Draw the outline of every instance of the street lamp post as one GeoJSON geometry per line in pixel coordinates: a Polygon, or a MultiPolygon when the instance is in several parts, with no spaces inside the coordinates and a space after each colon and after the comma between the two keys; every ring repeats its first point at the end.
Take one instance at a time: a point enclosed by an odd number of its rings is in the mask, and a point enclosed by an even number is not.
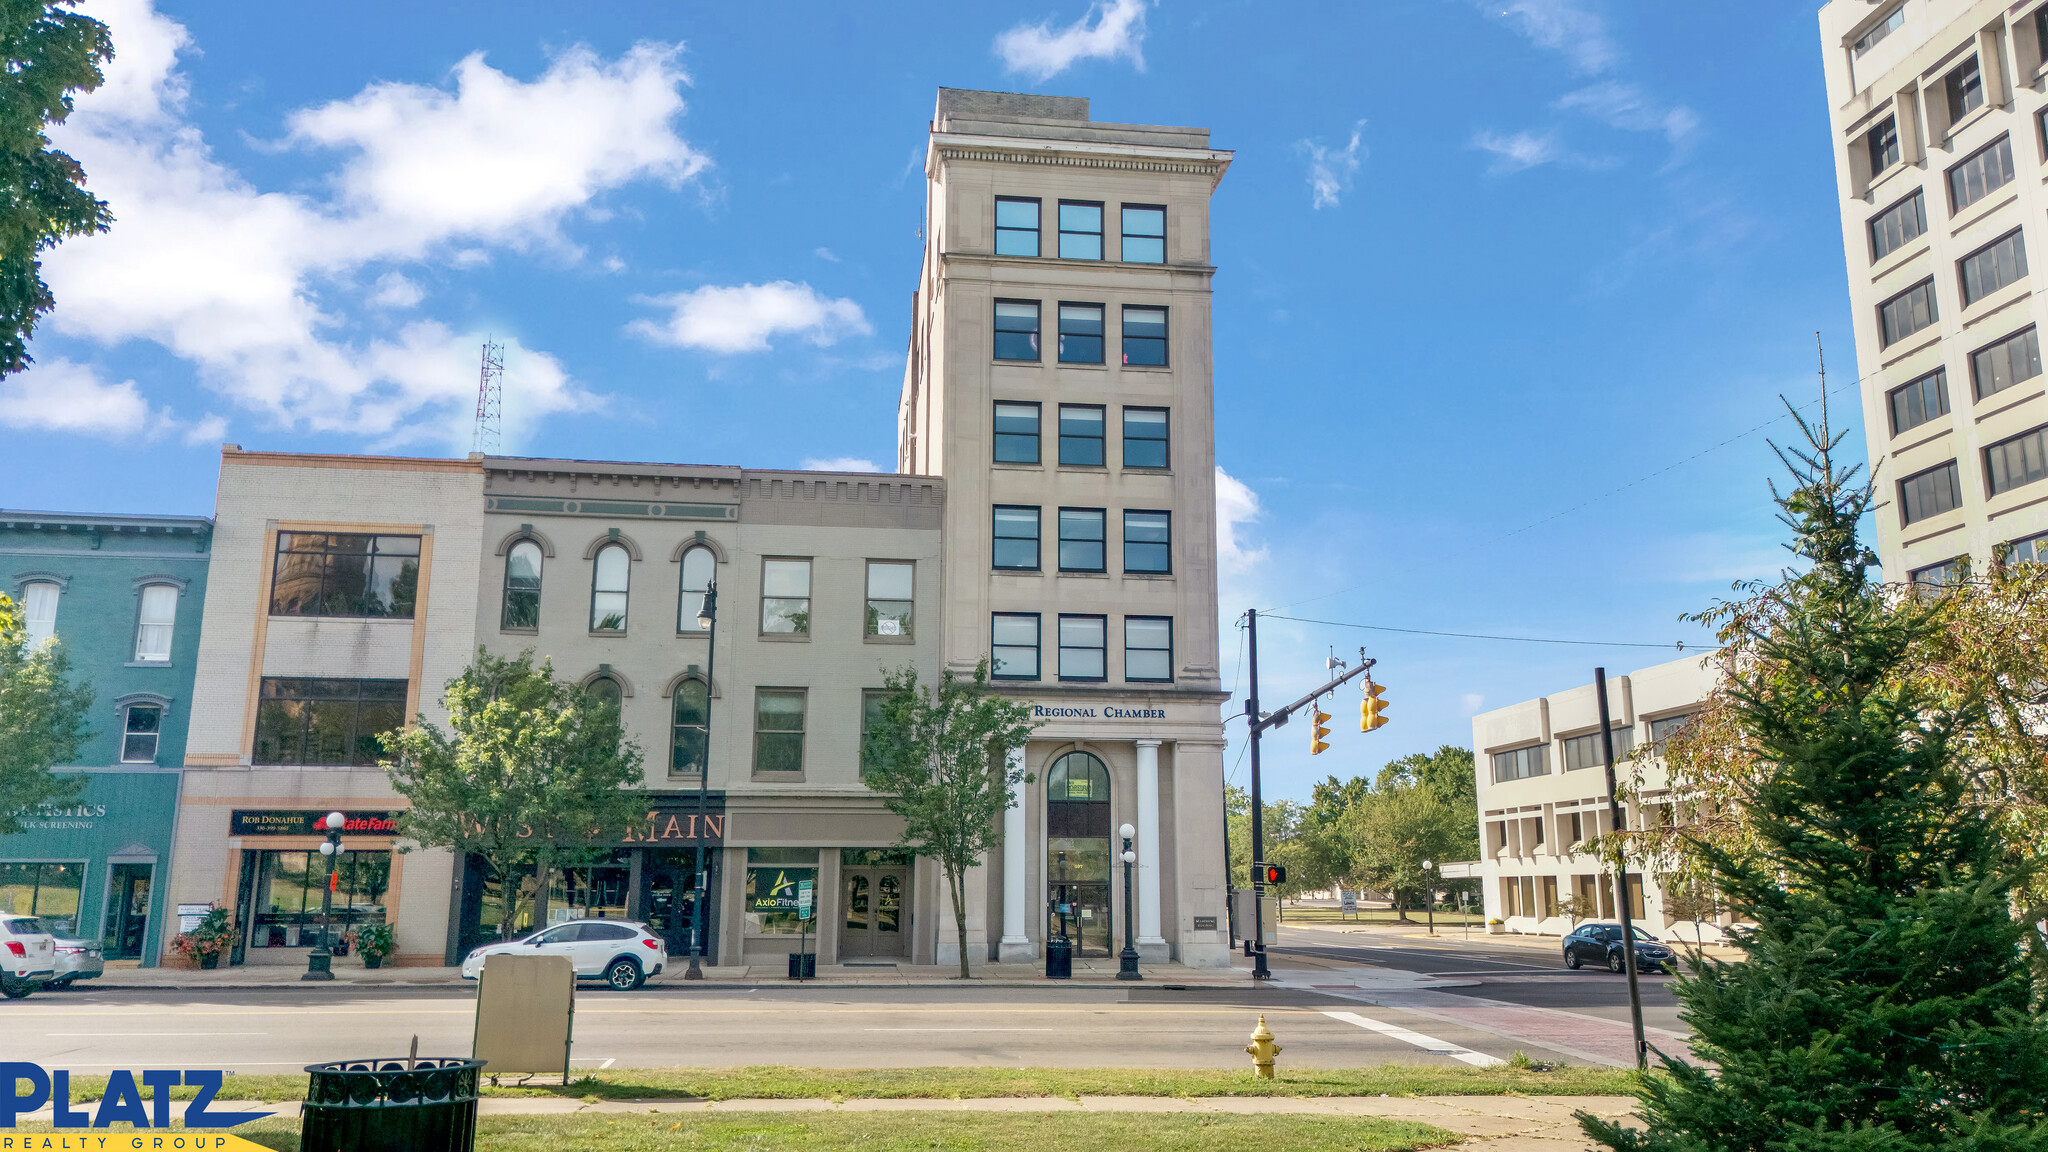
{"type": "Polygon", "coordinates": [[[1434,887],[1430,884],[1432,862],[1426,859],[1422,862],[1425,884],[1425,899],[1428,916],[1428,934],[1434,937],[1434,887]]]}
{"type": "Polygon", "coordinates": [[[709,887],[705,841],[707,825],[704,819],[708,806],[708,779],[715,658],[716,585],[715,578],[708,580],[696,621],[707,634],[705,724],[704,755],[699,774],[696,832],[695,869],[696,896],[693,902],[692,944],[688,968],[682,977],[686,980],[705,979],[701,964],[707,936],[709,887]]]}
{"type": "Polygon", "coordinates": [[[319,845],[319,851],[328,858],[329,866],[327,880],[323,890],[321,926],[317,944],[308,954],[308,969],[301,977],[301,981],[329,981],[335,978],[331,970],[332,952],[330,933],[332,899],[341,851],[340,832],[347,820],[342,812],[334,811],[323,818],[317,826],[326,829],[325,841],[319,845]]]}
{"type": "Polygon", "coordinates": [[[1134,904],[1132,890],[1132,873],[1136,856],[1133,847],[1134,827],[1126,822],[1118,829],[1122,840],[1121,858],[1124,864],[1125,942],[1119,957],[1120,965],[1117,980],[1139,980],[1143,978],[1138,970],[1139,956],[1134,944],[1134,904]]]}

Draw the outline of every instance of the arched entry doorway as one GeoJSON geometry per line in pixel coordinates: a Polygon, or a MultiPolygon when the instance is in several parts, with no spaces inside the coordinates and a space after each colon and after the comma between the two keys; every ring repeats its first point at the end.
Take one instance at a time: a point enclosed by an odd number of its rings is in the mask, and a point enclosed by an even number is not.
{"type": "Polygon", "coordinates": [[[1061,931],[1060,905],[1066,905],[1065,928],[1075,944],[1077,955],[1111,955],[1110,890],[1111,870],[1109,780],[1107,770],[1098,758],[1086,752],[1070,752],[1056,760],[1047,776],[1046,806],[1048,901],[1048,939],[1061,931]]]}

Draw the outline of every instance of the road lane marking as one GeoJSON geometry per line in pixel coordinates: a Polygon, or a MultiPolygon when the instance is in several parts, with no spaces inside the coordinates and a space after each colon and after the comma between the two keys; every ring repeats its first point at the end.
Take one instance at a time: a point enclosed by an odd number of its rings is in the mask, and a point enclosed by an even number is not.
{"type": "Polygon", "coordinates": [[[45,1036],[55,1038],[162,1037],[209,1037],[232,1036],[268,1036],[267,1032],[66,1032],[64,1033],[49,1033],[45,1036]]]}
{"type": "Polygon", "coordinates": [[[958,1033],[1000,1032],[1053,1032],[1058,1030],[1050,1027],[869,1027],[862,1030],[869,1032],[935,1032],[958,1033]]]}
{"type": "Polygon", "coordinates": [[[1506,1064],[1505,1060],[1456,1045],[1397,1026],[1350,1012],[1324,1011],[1323,1015],[1389,1036],[1434,1054],[1443,1055],[1477,1067],[1490,1067],[1506,1064]]]}

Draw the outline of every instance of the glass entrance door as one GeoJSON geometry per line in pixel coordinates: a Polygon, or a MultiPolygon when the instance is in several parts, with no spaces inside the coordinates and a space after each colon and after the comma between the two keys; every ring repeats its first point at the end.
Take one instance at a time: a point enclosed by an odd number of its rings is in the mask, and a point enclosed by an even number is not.
{"type": "Polygon", "coordinates": [[[1064,900],[1067,904],[1064,920],[1064,929],[1078,956],[1106,956],[1112,954],[1109,885],[1082,882],[1054,886],[1054,894],[1048,904],[1047,939],[1057,937],[1062,929],[1059,904],[1064,900]]]}
{"type": "Polygon", "coordinates": [[[153,864],[114,864],[111,869],[110,884],[103,942],[105,959],[134,959],[143,956],[151,901],[153,864]]]}
{"type": "Polygon", "coordinates": [[[903,913],[904,895],[908,885],[908,869],[900,867],[849,867],[842,870],[841,906],[843,911],[839,949],[842,958],[899,957],[905,955],[903,913]]]}
{"type": "MultiPolygon", "coordinates": [[[[662,937],[672,961],[686,963],[691,954],[699,894],[695,889],[695,851],[648,850],[643,854],[641,914],[654,932],[662,937]]],[[[715,938],[716,910],[715,905],[707,910],[705,929],[708,938],[715,938]]],[[[705,865],[713,871],[712,886],[715,891],[717,852],[706,852],[705,865]]],[[[715,950],[707,939],[703,955],[714,956],[715,950]]]]}

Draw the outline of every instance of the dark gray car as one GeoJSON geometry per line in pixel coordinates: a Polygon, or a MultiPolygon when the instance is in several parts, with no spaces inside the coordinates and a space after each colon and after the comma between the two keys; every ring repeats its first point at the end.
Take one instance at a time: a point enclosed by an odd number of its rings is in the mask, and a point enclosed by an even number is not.
{"type": "MultiPolygon", "coordinates": [[[[1565,966],[1575,970],[1587,964],[1597,965],[1617,973],[1625,972],[1626,967],[1621,926],[1614,923],[1591,922],[1580,925],[1563,939],[1562,946],[1565,966]]],[[[1669,972],[1674,965],[1675,954],[1671,948],[1639,927],[1635,931],[1638,971],[1669,972]]]]}

